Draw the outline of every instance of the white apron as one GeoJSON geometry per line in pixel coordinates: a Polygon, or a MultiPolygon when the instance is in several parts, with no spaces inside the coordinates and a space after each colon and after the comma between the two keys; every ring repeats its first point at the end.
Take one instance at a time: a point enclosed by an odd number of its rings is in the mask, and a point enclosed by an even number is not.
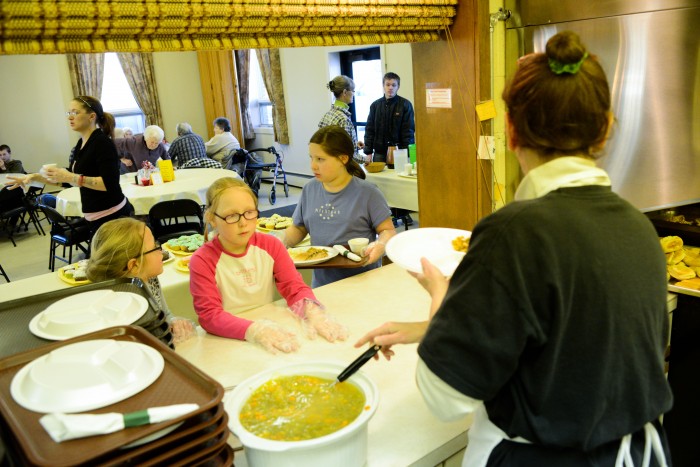
{"type": "MultiPolygon", "coordinates": [[[[474,419],[468,435],[469,440],[462,464],[463,467],[485,467],[492,451],[501,441],[506,440],[527,444],[532,443],[521,437],[511,438],[503,431],[489,420],[484,404],[480,404],[474,413],[474,419]]],[[[652,449],[659,465],[663,467],[667,466],[665,455],[659,434],[653,424],[649,422],[644,425],[645,435],[645,446],[642,466],[649,467],[652,449]]],[[[622,438],[616,460],[615,467],[635,467],[631,457],[631,443],[632,435],[628,434],[622,438]]]]}

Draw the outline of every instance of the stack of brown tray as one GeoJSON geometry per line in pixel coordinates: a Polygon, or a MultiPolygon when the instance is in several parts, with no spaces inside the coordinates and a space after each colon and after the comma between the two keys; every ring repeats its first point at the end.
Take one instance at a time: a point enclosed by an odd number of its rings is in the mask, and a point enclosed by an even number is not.
{"type": "Polygon", "coordinates": [[[166,345],[173,348],[173,336],[164,314],[140,279],[116,279],[113,280],[85,285],[78,288],[68,288],[0,303],[0,358],[48,344],[50,341],[36,336],[29,331],[29,323],[35,316],[57,301],[75,294],[97,290],[109,289],[120,292],[130,292],[142,296],[147,299],[149,307],[145,314],[133,324],[142,327],[166,345]]]}
{"type": "Polygon", "coordinates": [[[161,465],[176,466],[194,465],[215,466],[233,465],[233,451],[228,445],[227,416],[222,403],[224,391],[221,385],[189,363],[148,332],[137,326],[122,326],[110,328],[23,352],[0,360],[0,435],[4,443],[8,465],[53,466],[75,466],[79,465],[104,466],[134,465],[147,466],[161,465]],[[23,366],[59,347],[94,339],[111,339],[135,342],[153,347],[163,356],[165,363],[164,371],[153,384],[130,398],[102,408],[89,411],[89,413],[127,413],[154,407],[195,402],[200,407],[195,411],[167,422],[129,428],[110,434],[70,440],[59,443],[54,442],[38,421],[43,414],[28,410],[16,403],[11,394],[10,388],[13,378],[23,366]],[[164,429],[166,434],[151,440],[147,438],[164,429]],[[168,433],[165,428],[180,425],[168,433]],[[137,446],[126,448],[133,443],[137,446]]]}

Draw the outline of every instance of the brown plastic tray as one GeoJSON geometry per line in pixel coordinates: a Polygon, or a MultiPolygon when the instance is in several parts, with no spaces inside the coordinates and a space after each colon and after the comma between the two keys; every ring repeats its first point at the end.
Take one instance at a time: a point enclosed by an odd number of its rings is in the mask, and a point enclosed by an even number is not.
{"type": "Polygon", "coordinates": [[[224,392],[221,385],[167,347],[163,343],[140,327],[132,326],[120,326],[99,331],[64,341],[50,344],[0,360],[0,415],[17,444],[20,451],[30,464],[41,466],[66,466],[83,464],[109,453],[120,455],[119,448],[168,426],[215,409],[221,402],[224,392]],[[26,409],[16,403],[9,392],[13,377],[23,366],[55,349],[74,343],[94,339],[112,339],[139,342],[157,349],[164,356],[165,366],[163,373],[152,385],[128,399],[89,413],[131,412],[150,407],[184,403],[197,403],[201,407],[193,413],[162,423],[132,428],[108,435],[72,440],[61,443],[54,442],[39,423],[39,418],[43,415],[26,409]]]}
{"type": "Polygon", "coordinates": [[[43,346],[55,341],[47,340],[36,336],[29,331],[29,322],[38,314],[55,302],[69,296],[94,290],[110,289],[115,291],[132,292],[144,297],[148,300],[149,308],[143,316],[132,325],[150,328],[159,326],[165,318],[163,313],[145,286],[139,279],[117,279],[108,281],[88,284],[77,288],[68,288],[0,303],[0,358],[43,346]]]}

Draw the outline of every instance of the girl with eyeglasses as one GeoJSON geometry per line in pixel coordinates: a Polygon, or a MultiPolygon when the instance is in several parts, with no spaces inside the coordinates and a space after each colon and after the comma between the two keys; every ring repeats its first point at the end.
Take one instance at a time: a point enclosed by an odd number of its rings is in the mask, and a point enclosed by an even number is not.
{"type": "Polygon", "coordinates": [[[92,254],[86,271],[88,279],[93,282],[97,282],[120,278],[139,278],[145,285],[166,316],[166,320],[170,323],[175,345],[195,335],[195,326],[191,320],[173,316],[168,307],[157,276],[163,272],[163,261],[162,248],[155,240],[151,231],[144,222],[131,218],[123,218],[107,222],[98,229],[92,241],[92,254]]]}
{"type": "Polygon", "coordinates": [[[285,298],[290,311],[301,320],[309,338],[319,334],[330,342],[347,339],[347,330],[328,315],[311,290],[304,282],[282,242],[274,236],[257,232],[258,202],[250,187],[240,179],[222,178],[214,182],[207,191],[206,221],[216,232],[215,236],[196,251],[190,261],[190,289],[200,325],[208,332],[219,336],[249,341],[260,345],[270,352],[291,352],[300,347],[295,334],[268,320],[252,321],[235,315],[274,301],[274,287],[285,298]]]}
{"type": "Polygon", "coordinates": [[[133,207],[123,193],[120,186],[120,161],[113,139],[115,121],[113,115],[104,111],[99,100],[90,96],[78,96],[72,101],[66,114],[70,127],[81,136],[71,153],[69,169],[57,167],[46,167],[41,174],[35,173],[21,177],[7,177],[13,181],[12,188],[26,185],[33,181],[52,184],[65,184],[79,187],[83,213],[93,233],[103,224],[118,217],[128,217],[134,214],[133,207]]]}

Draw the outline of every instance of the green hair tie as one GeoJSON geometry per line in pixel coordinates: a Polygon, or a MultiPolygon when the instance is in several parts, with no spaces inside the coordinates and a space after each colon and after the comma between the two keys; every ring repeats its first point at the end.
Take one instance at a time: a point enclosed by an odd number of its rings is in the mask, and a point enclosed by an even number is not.
{"type": "Polygon", "coordinates": [[[583,63],[588,56],[587,51],[583,56],[581,60],[575,63],[563,64],[556,60],[549,58],[549,67],[555,74],[559,75],[563,73],[576,74],[580,69],[583,63]]]}

